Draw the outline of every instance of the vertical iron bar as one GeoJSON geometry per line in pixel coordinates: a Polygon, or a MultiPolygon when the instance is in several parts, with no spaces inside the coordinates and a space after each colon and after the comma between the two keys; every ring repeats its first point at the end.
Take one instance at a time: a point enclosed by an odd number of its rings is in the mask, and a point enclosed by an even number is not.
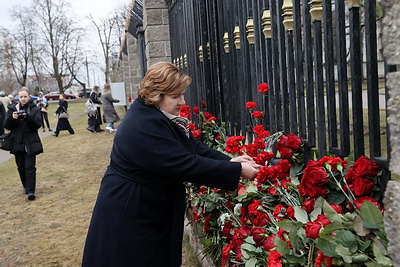
{"type": "Polygon", "coordinates": [[[348,94],[347,65],[346,56],[347,58],[346,49],[346,40],[345,7],[345,2],[341,0],[335,0],[336,10],[336,20],[337,24],[336,28],[337,42],[337,52],[338,76],[339,104],[340,126],[340,148],[335,152],[336,156],[348,156],[350,151],[350,143],[349,120],[349,113],[348,94]]]}
{"type": "Polygon", "coordinates": [[[293,31],[286,31],[286,43],[287,47],[286,54],[287,66],[288,89],[289,107],[284,107],[285,110],[289,108],[290,116],[290,127],[289,131],[297,135],[298,133],[298,123],[296,103],[295,77],[294,65],[293,40],[293,31]]]}
{"type": "Polygon", "coordinates": [[[317,121],[318,144],[318,148],[319,158],[326,154],[326,136],[325,115],[324,94],[323,73],[322,50],[322,24],[320,20],[315,20],[313,23],[313,27],[314,55],[314,61],[315,81],[316,101],[317,105],[316,109],[317,121]]]}
{"type": "Polygon", "coordinates": [[[299,129],[299,135],[301,139],[306,139],[306,124],[305,105],[304,82],[304,73],[303,64],[304,57],[302,47],[302,42],[301,19],[301,10],[300,1],[293,1],[293,7],[294,29],[295,53],[296,86],[297,94],[298,119],[299,129]]]}
{"type": "Polygon", "coordinates": [[[285,39],[285,31],[283,23],[283,18],[282,14],[283,14],[282,8],[283,0],[276,0],[277,20],[278,31],[279,55],[279,59],[280,81],[280,88],[282,96],[281,108],[282,112],[283,126],[283,130],[287,135],[290,131],[290,124],[289,111],[290,107],[287,105],[289,101],[288,93],[287,78],[286,74],[287,74],[286,58],[285,39]]]}
{"type": "Polygon", "coordinates": [[[372,0],[368,1],[365,1],[365,33],[366,55],[367,84],[368,98],[368,111],[370,151],[370,157],[373,159],[381,155],[380,133],[379,102],[378,73],[377,56],[377,44],[376,21],[376,0],[372,0]]]}
{"type": "Polygon", "coordinates": [[[276,131],[283,131],[282,120],[282,102],[280,86],[279,58],[279,32],[278,34],[279,26],[278,27],[279,22],[276,2],[275,0],[270,0],[271,19],[272,33],[272,55],[273,75],[273,89],[275,105],[275,112],[274,112],[276,120],[276,131]]]}
{"type": "Polygon", "coordinates": [[[306,101],[307,123],[307,128],[308,132],[306,145],[309,149],[316,146],[315,112],[314,92],[313,71],[313,58],[312,49],[311,24],[311,16],[309,12],[310,8],[307,0],[303,0],[303,16],[304,38],[304,44],[305,74],[306,97],[306,101]]]}
{"type": "Polygon", "coordinates": [[[354,154],[355,158],[357,158],[365,154],[364,143],[363,111],[362,102],[362,60],[361,53],[362,49],[361,45],[360,22],[360,18],[359,7],[353,6],[349,10],[350,54],[351,85],[352,87],[352,103],[353,125],[354,154]]]}
{"type": "Polygon", "coordinates": [[[329,149],[332,153],[334,149],[338,146],[337,127],[336,105],[336,101],[334,63],[334,54],[333,37],[332,14],[331,0],[323,0],[324,11],[323,13],[324,33],[325,71],[326,89],[327,109],[328,129],[329,149]]]}

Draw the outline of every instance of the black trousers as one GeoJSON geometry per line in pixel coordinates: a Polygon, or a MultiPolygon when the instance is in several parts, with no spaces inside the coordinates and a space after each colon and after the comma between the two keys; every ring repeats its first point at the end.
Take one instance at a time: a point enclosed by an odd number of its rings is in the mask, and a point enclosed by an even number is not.
{"type": "Polygon", "coordinates": [[[46,122],[48,130],[49,128],[50,130],[50,126],[48,118],[48,113],[46,112],[41,112],[42,118],[42,128],[45,129],[45,125],[44,122],[46,122]]]}
{"type": "Polygon", "coordinates": [[[15,155],[15,159],[21,182],[24,188],[26,193],[35,193],[36,181],[36,155],[29,155],[26,153],[16,153],[15,155]]]}

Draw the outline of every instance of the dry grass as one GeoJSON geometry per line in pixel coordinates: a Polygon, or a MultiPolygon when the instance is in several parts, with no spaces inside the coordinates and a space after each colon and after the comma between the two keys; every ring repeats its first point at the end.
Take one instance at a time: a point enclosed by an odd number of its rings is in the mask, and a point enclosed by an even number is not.
{"type": "MultiPolygon", "coordinates": [[[[48,136],[42,140],[45,152],[37,157],[37,197],[35,201],[28,201],[22,189],[14,160],[13,158],[0,164],[0,266],[80,266],[86,234],[92,211],[102,176],[108,164],[114,134],[107,131],[95,134],[87,131],[87,116],[82,113],[84,109],[84,101],[71,101],[69,111],[71,115],[70,122],[75,131],[75,135],[71,135],[66,131],[62,131],[58,137],[48,136]]],[[[57,103],[51,103],[49,113],[51,121],[51,126],[55,129],[56,122],[52,114],[56,107],[57,103]]],[[[118,111],[121,117],[125,114],[121,107],[118,111]]]]}

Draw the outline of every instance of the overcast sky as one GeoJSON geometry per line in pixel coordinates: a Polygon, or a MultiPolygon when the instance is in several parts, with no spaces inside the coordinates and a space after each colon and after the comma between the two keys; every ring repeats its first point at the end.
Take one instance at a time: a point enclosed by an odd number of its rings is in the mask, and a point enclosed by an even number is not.
{"type": "MultiPolygon", "coordinates": [[[[70,3],[73,11],[82,26],[87,29],[95,26],[86,18],[91,14],[97,22],[99,18],[103,18],[120,6],[130,4],[132,0],[66,0],[64,1],[70,3]]],[[[10,15],[12,9],[14,5],[28,6],[31,4],[32,0],[0,0],[0,27],[2,26],[10,30],[14,28],[13,20],[10,15]]],[[[95,28],[90,31],[89,30],[87,39],[92,40],[87,45],[89,49],[93,50],[94,45],[99,51],[101,54],[101,48],[95,28]]],[[[103,84],[102,75],[95,71],[90,71],[92,76],[90,84],[96,83],[97,84],[103,84]]]]}

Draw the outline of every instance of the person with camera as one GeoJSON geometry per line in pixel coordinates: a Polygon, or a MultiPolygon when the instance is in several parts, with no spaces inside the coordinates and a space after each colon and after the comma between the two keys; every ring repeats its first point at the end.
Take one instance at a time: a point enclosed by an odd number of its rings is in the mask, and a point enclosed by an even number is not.
{"type": "Polygon", "coordinates": [[[50,128],[50,124],[48,118],[48,102],[46,98],[44,96],[42,92],[40,92],[38,93],[37,106],[40,108],[42,120],[42,124],[43,132],[45,132],[45,122],[47,125],[48,131],[50,132],[53,130],[50,128]]]}
{"type": "Polygon", "coordinates": [[[12,142],[12,146],[10,153],[15,155],[15,159],[20,178],[26,194],[28,195],[28,200],[35,200],[36,178],[36,156],[44,151],[40,138],[38,134],[38,130],[41,126],[41,112],[34,102],[30,101],[30,97],[29,90],[25,87],[20,89],[18,95],[19,101],[10,105],[8,109],[4,123],[4,127],[10,131],[12,142]]]}

